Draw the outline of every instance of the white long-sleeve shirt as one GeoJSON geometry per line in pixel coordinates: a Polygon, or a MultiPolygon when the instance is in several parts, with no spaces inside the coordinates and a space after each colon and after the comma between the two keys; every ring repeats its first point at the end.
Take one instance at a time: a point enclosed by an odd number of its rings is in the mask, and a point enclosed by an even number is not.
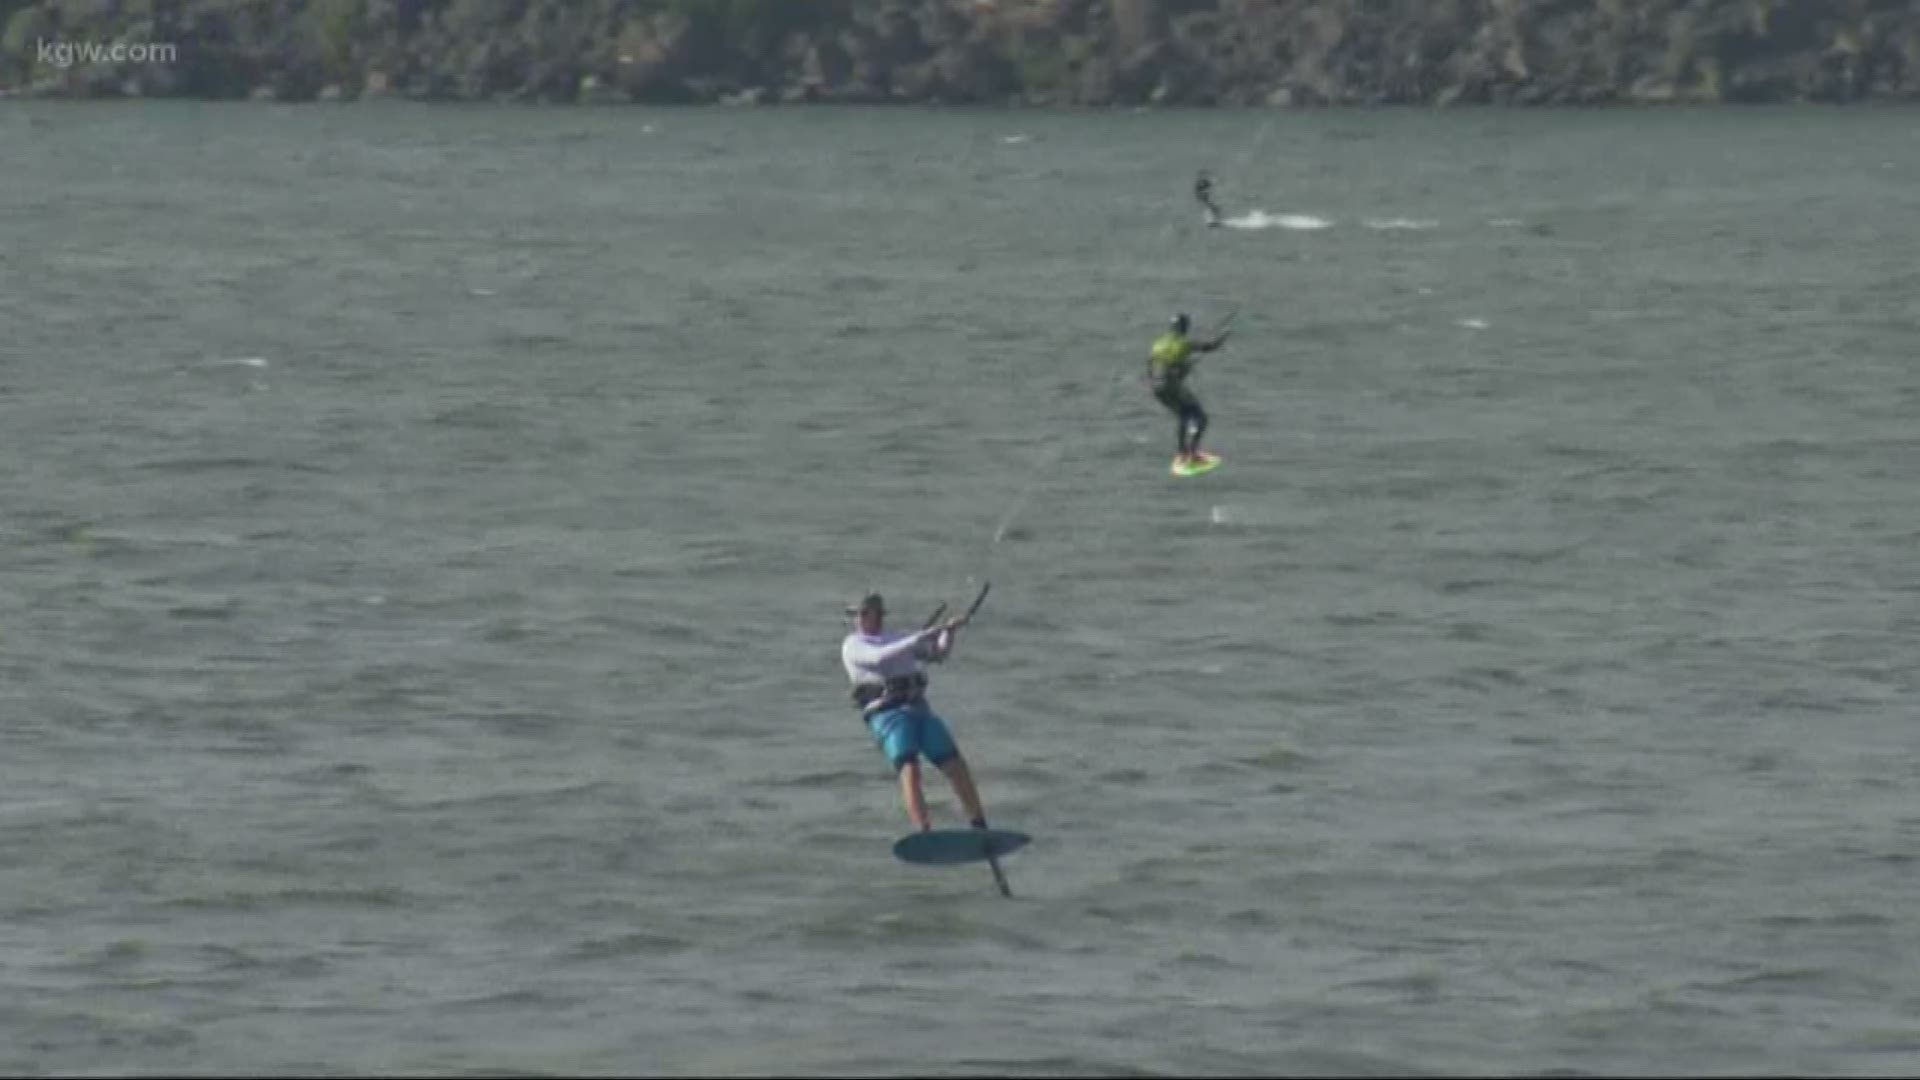
{"type": "Polygon", "coordinates": [[[910,676],[923,670],[918,653],[923,644],[919,632],[895,631],[869,635],[856,631],[846,636],[842,646],[842,659],[852,685],[883,685],[891,678],[910,676]]]}

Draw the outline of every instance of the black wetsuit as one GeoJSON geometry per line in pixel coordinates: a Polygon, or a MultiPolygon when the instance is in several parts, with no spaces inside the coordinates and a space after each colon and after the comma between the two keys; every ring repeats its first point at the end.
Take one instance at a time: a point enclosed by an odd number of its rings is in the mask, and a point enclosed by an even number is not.
{"type": "Polygon", "coordinates": [[[1149,376],[1155,398],[1176,415],[1177,455],[1196,453],[1208,426],[1208,416],[1195,395],[1185,384],[1191,365],[1189,355],[1193,352],[1211,352],[1219,347],[1223,338],[1200,342],[1189,341],[1183,333],[1169,332],[1155,341],[1149,360],[1149,376]]]}
{"type": "Polygon", "coordinates": [[[1203,172],[1195,181],[1194,190],[1195,197],[1205,208],[1207,212],[1207,225],[1212,226],[1220,226],[1222,219],[1222,213],[1211,198],[1212,186],[1212,179],[1203,172]]]}

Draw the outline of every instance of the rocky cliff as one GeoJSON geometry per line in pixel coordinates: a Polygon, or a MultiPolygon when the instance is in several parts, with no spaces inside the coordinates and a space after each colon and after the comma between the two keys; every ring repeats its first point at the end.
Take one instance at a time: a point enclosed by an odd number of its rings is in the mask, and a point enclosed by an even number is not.
{"type": "Polygon", "coordinates": [[[1667,102],[1840,102],[1920,98],[1920,0],[0,0],[0,92],[52,96],[165,96],[341,99],[391,95],[422,99],[575,102],[889,102],[1045,105],[1593,104],[1667,102]]]}

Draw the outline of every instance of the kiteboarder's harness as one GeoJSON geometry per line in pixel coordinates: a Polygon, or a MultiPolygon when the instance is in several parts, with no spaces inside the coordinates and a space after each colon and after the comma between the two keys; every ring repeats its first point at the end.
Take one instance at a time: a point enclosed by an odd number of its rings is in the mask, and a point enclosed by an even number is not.
{"type": "Polygon", "coordinates": [[[924,703],[924,693],[929,680],[924,672],[915,672],[909,675],[895,676],[887,679],[884,684],[860,683],[851,688],[851,695],[855,706],[866,717],[883,710],[924,703]]]}

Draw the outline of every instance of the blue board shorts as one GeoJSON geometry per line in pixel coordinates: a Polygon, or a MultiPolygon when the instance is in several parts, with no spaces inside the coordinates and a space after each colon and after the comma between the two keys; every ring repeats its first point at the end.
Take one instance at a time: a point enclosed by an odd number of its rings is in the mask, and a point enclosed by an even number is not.
{"type": "Polygon", "coordinates": [[[897,770],[923,754],[935,767],[942,767],[959,755],[950,731],[942,719],[922,703],[877,711],[866,718],[867,725],[892,766],[897,770]]]}

